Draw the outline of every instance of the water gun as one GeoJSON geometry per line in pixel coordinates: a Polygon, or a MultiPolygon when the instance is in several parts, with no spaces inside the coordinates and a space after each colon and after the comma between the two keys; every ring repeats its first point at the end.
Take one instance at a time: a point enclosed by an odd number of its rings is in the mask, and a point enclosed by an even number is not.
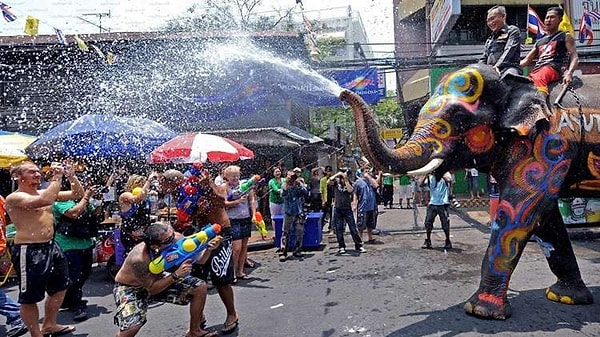
{"type": "Polygon", "coordinates": [[[254,221],[255,219],[255,224],[260,233],[263,240],[266,238],[267,232],[266,226],[262,215],[259,211],[256,211],[255,214],[254,221]]]}
{"type": "Polygon", "coordinates": [[[159,274],[166,270],[168,271],[176,268],[188,259],[194,260],[198,255],[208,247],[208,243],[221,231],[221,227],[218,223],[212,225],[208,225],[199,232],[182,238],[172,244],[161,252],[161,254],[149,263],[149,271],[153,274],[159,274]]]}
{"type": "Polygon", "coordinates": [[[229,193],[228,194],[227,200],[229,201],[236,200],[242,197],[250,192],[251,188],[261,180],[261,176],[259,175],[254,175],[249,179],[243,183],[242,183],[236,188],[229,193]]]}
{"type": "Polygon", "coordinates": [[[191,216],[197,208],[198,201],[206,194],[204,190],[200,185],[200,178],[203,174],[202,163],[196,162],[188,169],[189,175],[186,182],[181,188],[177,204],[177,220],[182,223],[186,223],[190,220],[191,216]]]}

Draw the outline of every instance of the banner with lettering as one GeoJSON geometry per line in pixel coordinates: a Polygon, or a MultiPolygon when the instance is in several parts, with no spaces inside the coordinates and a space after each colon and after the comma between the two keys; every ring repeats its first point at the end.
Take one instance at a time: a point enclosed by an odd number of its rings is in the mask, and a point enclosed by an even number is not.
{"type": "Polygon", "coordinates": [[[281,90],[287,96],[310,106],[339,106],[343,104],[339,99],[340,87],[354,92],[361,96],[368,104],[375,104],[385,97],[385,77],[378,73],[378,69],[374,67],[367,67],[365,68],[346,70],[338,70],[324,71],[320,72],[323,78],[311,72],[307,72],[303,74],[299,72],[290,73],[284,78],[280,77],[287,74],[278,74],[279,79],[274,82],[281,90]]]}

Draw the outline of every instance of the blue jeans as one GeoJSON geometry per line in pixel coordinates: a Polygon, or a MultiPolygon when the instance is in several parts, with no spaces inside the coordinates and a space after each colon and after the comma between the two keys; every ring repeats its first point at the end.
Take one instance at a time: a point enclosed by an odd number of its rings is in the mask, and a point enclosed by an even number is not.
{"type": "Polygon", "coordinates": [[[338,243],[339,248],[346,248],[344,240],[344,232],[347,223],[353,240],[355,245],[355,249],[359,250],[358,249],[363,246],[362,241],[358,233],[357,226],[355,221],[353,212],[351,208],[345,209],[334,208],[334,212],[333,221],[335,228],[335,232],[338,243]]]}
{"type": "Polygon", "coordinates": [[[9,325],[20,318],[20,305],[14,300],[9,297],[0,289],[0,315],[6,316],[6,323],[9,325]]]}

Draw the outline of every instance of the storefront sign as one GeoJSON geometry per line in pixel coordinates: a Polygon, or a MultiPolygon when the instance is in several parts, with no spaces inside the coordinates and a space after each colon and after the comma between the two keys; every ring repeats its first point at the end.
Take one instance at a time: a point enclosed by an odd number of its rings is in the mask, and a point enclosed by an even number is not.
{"type": "Polygon", "coordinates": [[[403,130],[400,128],[394,128],[392,129],[383,129],[381,132],[383,140],[384,139],[401,139],[403,136],[403,130]]]}
{"type": "Polygon", "coordinates": [[[594,198],[566,198],[558,200],[559,210],[563,220],[566,225],[579,224],[600,223],[600,199],[594,198]]]}
{"type": "Polygon", "coordinates": [[[435,0],[430,10],[430,32],[431,42],[435,45],[438,41],[443,42],[442,37],[450,31],[461,13],[461,4],[460,0],[435,0]]]}

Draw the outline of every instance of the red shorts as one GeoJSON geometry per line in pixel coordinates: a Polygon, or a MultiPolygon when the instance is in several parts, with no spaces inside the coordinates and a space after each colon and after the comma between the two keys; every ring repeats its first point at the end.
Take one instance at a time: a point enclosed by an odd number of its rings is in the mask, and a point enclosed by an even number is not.
{"type": "Polygon", "coordinates": [[[560,81],[561,77],[560,73],[555,69],[548,65],[536,69],[529,73],[529,76],[533,81],[538,90],[548,95],[549,91],[548,85],[553,82],[560,81]]]}

